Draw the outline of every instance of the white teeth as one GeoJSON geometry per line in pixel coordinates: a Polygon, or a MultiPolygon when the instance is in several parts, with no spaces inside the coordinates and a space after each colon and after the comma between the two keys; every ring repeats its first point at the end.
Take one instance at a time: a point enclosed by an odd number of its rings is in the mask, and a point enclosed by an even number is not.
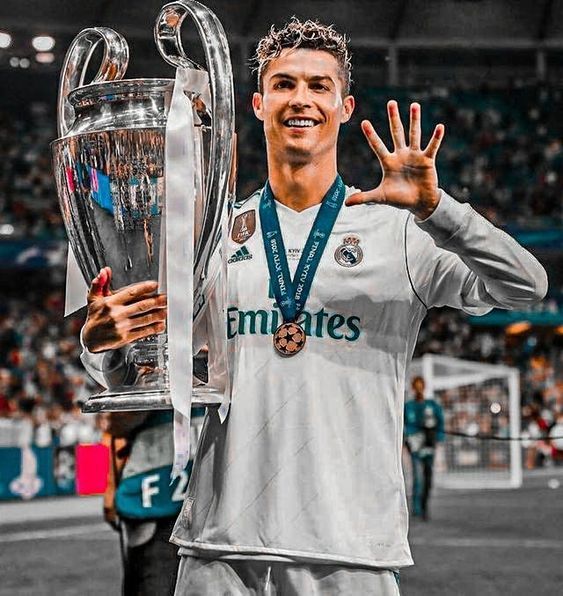
{"type": "Polygon", "coordinates": [[[316,124],[313,120],[305,119],[291,119],[287,121],[287,125],[291,127],[312,127],[316,124]]]}

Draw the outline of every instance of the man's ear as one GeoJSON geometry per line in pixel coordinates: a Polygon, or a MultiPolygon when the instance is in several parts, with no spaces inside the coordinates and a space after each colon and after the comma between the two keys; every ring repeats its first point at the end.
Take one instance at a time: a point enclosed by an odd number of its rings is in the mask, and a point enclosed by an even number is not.
{"type": "Polygon", "coordinates": [[[342,114],[341,123],[345,123],[349,121],[354,111],[355,107],[355,98],[351,95],[347,95],[343,100],[343,110],[342,114]]]}
{"type": "Polygon", "coordinates": [[[252,105],[255,115],[259,120],[263,121],[262,110],[262,104],[263,98],[261,93],[255,92],[252,97],[252,105]]]}

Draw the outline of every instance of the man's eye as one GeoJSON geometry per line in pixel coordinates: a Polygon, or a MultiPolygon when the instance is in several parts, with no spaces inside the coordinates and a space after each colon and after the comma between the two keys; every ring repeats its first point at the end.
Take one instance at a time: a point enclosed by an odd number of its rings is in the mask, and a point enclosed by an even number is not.
{"type": "Polygon", "coordinates": [[[310,86],[315,90],[323,91],[327,91],[329,90],[327,86],[320,83],[315,83],[310,86]]]}
{"type": "Polygon", "coordinates": [[[287,81],[280,81],[274,85],[274,89],[288,88],[291,86],[291,82],[286,80],[287,81]]]}

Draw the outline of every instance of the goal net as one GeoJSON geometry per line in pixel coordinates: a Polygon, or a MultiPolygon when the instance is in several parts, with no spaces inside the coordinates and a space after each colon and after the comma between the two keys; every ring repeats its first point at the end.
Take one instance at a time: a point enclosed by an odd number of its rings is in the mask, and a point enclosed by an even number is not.
{"type": "MultiPolygon", "coordinates": [[[[410,383],[413,377],[419,375],[424,378],[426,397],[432,397],[442,406],[444,414],[445,440],[437,449],[434,468],[436,485],[448,488],[516,488],[522,485],[522,465],[520,444],[516,441],[498,440],[484,437],[517,437],[520,433],[520,395],[518,370],[510,367],[468,361],[440,355],[428,354],[412,362],[407,379],[407,388],[410,394],[410,383]]],[[[413,397],[407,393],[407,399],[413,397]]]]}

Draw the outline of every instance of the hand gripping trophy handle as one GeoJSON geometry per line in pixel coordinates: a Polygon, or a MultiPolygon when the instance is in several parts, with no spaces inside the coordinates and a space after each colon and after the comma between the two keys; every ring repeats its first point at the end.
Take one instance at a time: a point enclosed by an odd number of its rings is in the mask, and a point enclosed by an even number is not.
{"type": "Polygon", "coordinates": [[[205,188],[205,202],[202,228],[197,241],[194,259],[194,302],[197,302],[204,280],[207,276],[211,255],[218,243],[218,233],[224,211],[224,203],[229,195],[229,185],[233,183],[229,178],[233,170],[231,166],[234,158],[234,99],[231,62],[226,35],[220,22],[214,13],[195,0],[178,0],[165,5],[158,16],[154,30],[155,42],[164,60],[176,68],[202,68],[187,56],[182,46],[181,35],[181,28],[186,16],[190,16],[195,24],[204,49],[211,87],[211,135],[209,155],[209,165],[205,188]]]}

